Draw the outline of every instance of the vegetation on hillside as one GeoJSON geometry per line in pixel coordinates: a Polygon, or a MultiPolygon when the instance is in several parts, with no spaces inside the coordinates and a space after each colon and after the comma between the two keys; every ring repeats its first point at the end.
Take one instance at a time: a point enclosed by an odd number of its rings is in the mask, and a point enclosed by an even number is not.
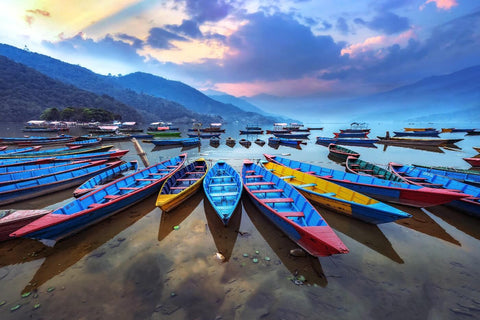
{"type": "Polygon", "coordinates": [[[50,121],[66,121],[89,122],[101,122],[105,123],[114,121],[115,120],[122,120],[122,117],[106,110],[101,109],[97,108],[83,108],[67,107],[66,109],[60,110],[56,108],[48,108],[41,113],[40,119],[50,121]]]}

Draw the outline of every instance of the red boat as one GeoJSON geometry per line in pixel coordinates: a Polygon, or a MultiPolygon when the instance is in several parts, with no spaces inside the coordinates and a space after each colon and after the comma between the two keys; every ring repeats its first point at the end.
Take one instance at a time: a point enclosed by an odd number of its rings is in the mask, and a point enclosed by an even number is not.
{"type": "Polygon", "coordinates": [[[462,159],[469,163],[472,167],[480,167],[480,157],[476,158],[478,157],[474,157],[470,158],[464,158],[462,159]]]}
{"type": "Polygon", "coordinates": [[[9,239],[13,239],[13,237],[10,237],[9,234],[19,229],[33,221],[43,216],[48,213],[50,213],[54,210],[3,210],[0,213],[0,241],[4,241],[9,239]]]}

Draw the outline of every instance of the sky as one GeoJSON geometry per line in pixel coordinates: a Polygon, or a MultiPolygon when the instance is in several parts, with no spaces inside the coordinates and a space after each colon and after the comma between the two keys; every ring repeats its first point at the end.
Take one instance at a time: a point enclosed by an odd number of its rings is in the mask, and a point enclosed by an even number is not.
{"type": "Polygon", "coordinates": [[[0,42],[48,55],[66,62],[81,65],[97,73],[119,75],[141,71],[184,82],[198,89],[223,92],[236,96],[270,95],[284,97],[319,97],[334,98],[366,95],[389,90],[430,76],[446,74],[480,64],[480,1],[476,0],[252,0],[81,0],[1,0],[0,42]]]}

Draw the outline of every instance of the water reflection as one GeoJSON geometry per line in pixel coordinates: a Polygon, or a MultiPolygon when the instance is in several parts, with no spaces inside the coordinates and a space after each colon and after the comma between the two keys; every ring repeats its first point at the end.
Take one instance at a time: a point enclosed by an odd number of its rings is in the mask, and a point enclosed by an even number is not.
{"type": "Polygon", "coordinates": [[[386,152],[388,148],[394,148],[392,149],[399,148],[406,148],[410,149],[426,151],[431,152],[440,153],[444,153],[444,151],[438,147],[432,146],[410,146],[406,145],[398,146],[394,146],[386,144],[384,144],[383,151],[386,152]]]}
{"type": "Polygon", "coordinates": [[[412,215],[411,219],[404,219],[395,221],[395,223],[414,230],[425,234],[451,243],[456,245],[461,246],[461,243],[453,237],[427,214],[419,208],[415,208],[403,206],[401,205],[389,204],[412,215]]]}
{"type": "Polygon", "coordinates": [[[391,243],[382,232],[377,225],[370,224],[351,218],[329,211],[314,204],[317,210],[321,210],[323,216],[330,226],[337,231],[342,233],[360,243],[397,263],[402,264],[405,262],[403,260],[398,254],[393,247],[391,243]]]}
{"type": "Polygon", "coordinates": [[[204,196],[203,191],[199,191],[197,192],[187,200],[182,203],[182,205],[174,209],[168,213],[162,212],[158,236],[158,241],[161,241],[169,235],[173,231],[175,226],[177,226],[188,217],[199,204],[203,199],[204,196]]]}
{"type": "Polygon", "coordinates": [[[6,241],[0,243],[0,268],[10,265],[24,263],[32,261],[43,258],[49,254],[50,254],[53,249],[52,247],[45,246],[44,244],[38,241],[30,239],[22,238],[15,239],[6,241]]]}
{"type": "MultiPolygon", "coordinates": [[[[44,250],[40,251],[39,256],[46,259],[21,293],[29,292],[37,288],[55,276],[63,272],[78,262],[82,258],[103,245],[124,230],[153,210],[153,205],[156,197],[152,196],[132,207],[86,229],[81,232],[56,243],[55,247],[50,250],[44,250]]],[[[127,239],[120,237],[109,245],[93,256],[99,258],[105,254],[107,250],[110,250],[119,246],[127,239]]]]}
{"type": "Polygon", "coordinates": [[[471,216],[461,212],[456,211],[448,207],[444,206],[436,206],[422,209],[428,212],[433,214],[454,227],[472,237],[476,239],[480,240],[480,226],[478,218],[471,216]]]}
{"type": "Polygon", "coordinates": [[[207,198],[204,198],[203,202],[205,214],[207,221],[208,227],[213,238],[218,252],[219,252],[225,257],[225,261],[229,261],[237,238],[242,216],[241,207],[239,204],[234,212],[227,226],[225,226],[211,205],[207,198]]]}
{"type": "Polygon", "coordinates": [[[250,219],[261,235],[292,275],[300,274],[306,278],[307,283],[319,285],[323,287],[327,286],[328,282],[318,258],[308,255],[305,257],[295,257],[290,254],[290,250],[293,249],[298,248],[298,245],[291,240],[257,209],[250,199],[246,196],[242,198],[242,204],[250,219]]]}

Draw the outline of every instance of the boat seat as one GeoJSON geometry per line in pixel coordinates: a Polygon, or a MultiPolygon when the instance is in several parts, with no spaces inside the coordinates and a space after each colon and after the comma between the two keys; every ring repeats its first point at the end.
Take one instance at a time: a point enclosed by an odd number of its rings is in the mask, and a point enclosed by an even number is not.
{"type": "Polygon", "coordinates": [[[177,166],[175,165],[167,165],[166,168],[177,168],[177,166]]]}
{"type": "Polygon", "coordinates": [[[197,181],[200,179],[196,178],[180,178],[175,181],[197,181]]]}
{"type": "Polygon", "coordinates": [[[93,203],[89,205],[88,204],[88,208],[93,208],[103,205],[99,203],[93,203]]]}
{"type": "Polygon", "coordinates": [[[249,183],[245,183],[246,186],[254,186],[269,185],[273,185],[276,183],[272,182],[253,182],[249,183]]]}
{"type": "Polygon", "coordinates": [[[325,179],[333,178],[333,176],[331,175],[327,175],[325,176],[321,176],[321,178],[327,178],[325,179]]]}
{"type": "Polygon", "coordinates": [[[307,174],[315,174],[315,171],[306,171],[308,172],[304,172],[307,174]]]}
{"type": "Polygon", "coordinates": [[[331,192],[329,193],[324,193],[321,195],[326,196],[334,196],[337,194],[332,192],[331,192]]]}
{"type": "Polygon", "coordinates": [[[371,169],[358,169],[359,171],[364,172],[373,172],[373,170],[371,169]]]}
{"type": "Polygon", "coordinates": [[[169,169],[160,169],[157,171],[172,171],[169,169]]]}
{"type": "Polygon", "coordinates": [[[247,169],[246,174],[250,174],[255,173],[255,170],[248,170],[247,169]]]}
{"type": "Polygon", "coordinates": [[[443,184],[430,183],[426,182],[421,184],[427,187],[443,187],[443,184]]]}
{"type": "Polygon", "coordinates": [[[135,179],[135,181],[156,181],[159,179],[144,178],[137,178],[139,179],[135,179]]]}
{"type": "Polygon", "coordinates": [[[284,179],[293,179],[296,177],[292,175],[288,176],[284,176],[278,177],[283,180],[284,179]]]}
{"type": "Polygon", "coordinates": [[[173,186],[175,187],[170,187],[171,190],[182,190],[188,188],[187,186],[173,186]]]}
{"type": "Polygon", "coordinates": [[[210,178],[213,179],[221,179],[225,178],[229,178],[233,177],[229,175],[224,175],[222,176],[214,176],[210,178]]]}
{"type": "Polygon", "coordinates": [[[204,169],[204,166],[195,166],[195,169],[204,169]]]}
{"type": "Polygon", "coordinates": [[[210,184],[209,187],[218,187],[231,186],[235,186],[238,184],[234,183],[218,183],[220,184],[214,183],[216,184],[210,184]]]}
{"type": "Polygon", "coordinates": [[[164,173],[150,173],[147,175],[151,176],[155,176],[160,175],[164,176],[166,174],[164,173]]]}
{"type": "Polygon", "coordinates": [[[137,187],[119,187],[119,190],[136,190],[140,188],[137,187]]]}
{"type": "Polygon", "coordinates": [[[211,193],[210,196],[215,197],[222,197],[233,196],[238,195],[238,192],[228,192],[224,193],[211,193]]]}
{"type": "Polygon", "coordinates": [[[349,164],[349,166],[353,167],[357,167],[360,165],[358,164],[349,164]]]}
{"type": "Polygon", "coordinates": [[[302,212],[298,212],[290,211],[288,212],[277,212],[278,215],[288,218],[289,217],[304,217],[304,213],[302,212]]]}
{"type": "Polygon", "coordinates": [[[251,190],[252,193],[267,193],[284,192],[284,190],[282,189],[261,189],[259,190],[251,190]]]}
{"type": "Polygon", "coordinates": [[[202,171],[204,172],[200,171],[196,171],[192,172],[186,172],[184,173],[188,175],[195,174],[202,174],[206,172],[202,171]]]}
{"type": "Polygon", "coordinates": [[[105,198],[103,199],[115,199],[119,197],[121,197],[121,195],[107,195],[103,197],[105,198]]]}
{"type": "Polygon", "coordinates": [[[317,186],[317,184],[315,183],[311,183],[307,184],[297,185],[297,187],[304,188],[317,186]]]}
{"type": "Polygon", "coordinates": [[[296,168],[291,168],[294,170],[300,170],[302,168],[298,167],[296,168]]]}
{"type": "Polygon", "coordinates": [[[422,177],[408,177],[409,180],[425,180],[428,178],[422,177]]]}
{"type": "Polygon", "coordinates": [[[379,178],[384,178],[384,175],[378,174],[373,174],[372,176],[379,178]]]}
{"type": "Polygon", "coordinates": [[[265,177],[262,175],[248,175],[250,176],[245,176],[246,179],[250,179],[261,178],[265,177]]]}
{"type": "Polygon", "coordinates": [[[261,202],[266,203],[291,203],[295,201],[291,198],[267,198],[265,199],[259,199],[261,202]]]}

